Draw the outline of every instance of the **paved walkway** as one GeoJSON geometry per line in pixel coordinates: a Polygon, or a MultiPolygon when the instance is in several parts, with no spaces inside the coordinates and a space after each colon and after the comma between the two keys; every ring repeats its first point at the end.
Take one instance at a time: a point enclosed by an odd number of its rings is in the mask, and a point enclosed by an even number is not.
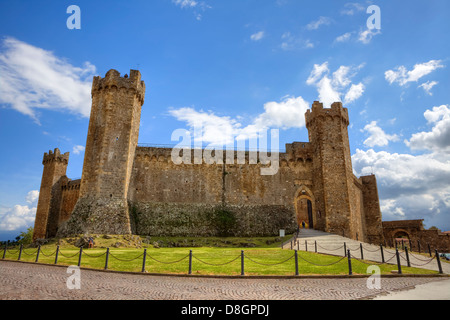
{"type": "MultiPolygon", "coordinates": [[[[293,245],[293,249],[298,249],[305,251],[306,247],[305,241],[307,241],[308,251],[315,252],[315,240],[317,243],[317,251],[320,253],[331,254],[340,256],[344,256],[344,243],[346,244],[346,248],[351,250],[352,257],[359,259],[361,258],[360,244],[363,243],[363,251],[364,259],[369,261],[382,262],[381,252],[379,246],[361,242],[337,235],[310,229],[302,229],[299,234],[298,243],[293,245]]],[[[436,259],[429,258],[429,255],[421,255],[415,252],[409,254],[411,267],[414,267],[438,271],[438,265],[436,259]]],[[[384,248],[384,255],[386,263],[397,264],[395,249],[391,248],[384,248]]],[[[442,268],[444,273],[450,274],[450,264],[443,261],[441,261],[442,268]]],[[[400,250],[401,260],[401,265],[406,266],[407,262],[405,251],[400,250]]],[[[290,249],[291,245],[288,242],[283,248],[290,249]]]]}
{"type": "Polygon", "coordinates": [[[381,278],[381,289],[367,289],[367,278],[339,278],[327,279],[323,278],[291,279],[284,278],[272,279],[256,279],[248,278],[236,279],[158,276],[139,274],[129,274],[81,269],[80,284],[80,290],[67,288],[67,281],[72,274],[68,273],[66,267],[25,263],[10,261],[0,261],[0,299],[41,300],[125,300],[129,299],[136,300],[342,300],[365,299],[399,290],[410,289],[421,284],[438,284],[443,281],[448,281],[448,278],[410,277],[381,278]]]}

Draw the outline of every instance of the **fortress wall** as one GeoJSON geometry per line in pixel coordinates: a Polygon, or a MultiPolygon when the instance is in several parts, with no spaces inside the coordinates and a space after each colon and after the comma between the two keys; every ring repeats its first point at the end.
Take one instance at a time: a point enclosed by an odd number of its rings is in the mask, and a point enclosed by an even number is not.
{"type": "Polygon", "coordinates": [[[364,219],[361,217],[364,215],[363,198],[362,188],[363,188],[362,184],[353,176],[352,183],[349,182],[350,190],[351,193],[349,198],[350,202],[351,218],[351,222],[352,238],[360,240],[365,240],[365,226],[364,219]]]}
{"type": "Polygon", "coordinates": [[[130,214],[136,233],[155,235],[217,235],[230,232],[234,235],[277,235],[280,229],[286,229],[292,232],[297,229],[294,198],[301,182],[312,180],[312,159],[295,158],[296,153],[280,154],[281,165],[276,175],[261,175],[262,164],[183,164],[177,165],[172,162],[170,149],[137,147],[129,192],[130,214]],[[225,226],[228,221],[231,225],[225,226]]]}
{"type": "Polygon", "coordinates": [[[65,184],[62,187],[61,203],[59,215],[59,224],[60,224],[68,220],[78,200],[80,188],[81,180],[72,180],[74,181],[69,181],[65,184]]]}

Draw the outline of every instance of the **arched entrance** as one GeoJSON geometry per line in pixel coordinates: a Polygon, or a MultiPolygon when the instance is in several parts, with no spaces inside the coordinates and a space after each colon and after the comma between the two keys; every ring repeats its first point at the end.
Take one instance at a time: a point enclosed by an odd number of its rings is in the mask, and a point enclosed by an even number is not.
{"type": "Polygon", "coordinates": [[[301,187],[297,193],[294,203],[295,208],[296,212],[296,216],[298,225],[301,229],[304,224],[306,228],[314,229],[314,216],[313,214],[314,210],[313,205],[314,207],[314,200],[312,194],[310,190],[304,186],[301,187]]]}

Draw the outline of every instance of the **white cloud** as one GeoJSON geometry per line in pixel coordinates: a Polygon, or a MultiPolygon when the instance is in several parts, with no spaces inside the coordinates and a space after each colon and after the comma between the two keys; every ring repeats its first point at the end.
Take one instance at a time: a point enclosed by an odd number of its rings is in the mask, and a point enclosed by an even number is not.
{"type": "Polygon", "coordinates": [[[353,15],[356,13],[361,12],[366,10],[366,7],[358,3],[347,3],[344,5],[345,9],[341,10],[341,14],[346,15],[353,15]]]}
{"type": "Polygon", "coordinates": [[[258,41],[264,38],[265,34],[264,31],[261,31],[251,35],[250,38],[253,41],[258,41]]]}
{"type": "Polygon", "coordinates": [[[331,19],[326,17],[321,16],[319,19],[308,24],[306,27],[309,30],[317,30],[320,26],[324,25],[328,25],[331,23],[331,19]]]}
{"type": "Polygon", "coordinates": [[[395,70],[389,70],[385,72],[385,79],[391,84],[395,82],[402,86],[403,86],[410,82],[417,82],[421,78],[431,73],[437,69],[444,67],[441,60],[431,60],[428,62],[414,65],[412,70],[408,71],[405,66],[400,66],[395,70]]]}
{"type": "Polygon", "coordinates": [[[198,4],[198,2],[193,0],[172,0],[173,3],[178,6],[182,8],[192,8],[197,6],[198,4]]]}
{"type": "Polygon", "coordinates": [[[352,33],[350,32],[348,32],[344,34],[340,36],[338,36],[335,40],[335,42],[346,42],[350,40],[352,33]]]}
{"type": "Polygon", "coordinates": [[[242,118],[238,117],[236,119],[226,116],[219,116],[210,111],[196,111],[195,109],[188,107],[177,109],[170,109],[169,113],[178,120],[185,122],[194,134],[196,134],[195,139],[214,145],[223,145],[234,142],[235,140],[255,138],[258,134],[271,128],[287,129],[292,128],[300,128],[305,126],[304,114],[310,105],[300,97],[285,97],[282,101],[278,102],[271,101],[264,104],[264,112],[255,117],[251,122],[245,126],[241,122],[242,118]]]}
{"type": "Polygon", "coordinates": [[[27,193],[26,199],[27,203],[32,204],[30,205],[37,204],[39,197],[39,191],[37,190],[33,190],[27,193]]]}
{"type": "Polygon", "coordinates": [[[346,94],[344,100],[344,104],[349,104],[356,100],[360,98],[364,92],[365,88],[364,84],[360,83],[356,84],[352,84],[350,88],[346,94]]]}
{"type": "Polygon", "coordinates": [[[427,120],[429,124],[433,125],[431,131],[425,132],[420,132],[413,134],[410,140],[404,142],[413,150],[428,150],[450,154],[450,108],[446,105],[441,105],[425,112],[424,116],[427,120]]]}
{"type": "MultiPolygon", "coordinates": [[[[450,231],[450,170],[450,125],[449,118],[450,112],[448,106],[444,105],[425,111],[424,116],[428,123],[434,126],[430,132],[421,132],[413,134],[407,144],[412,150],[419,149],[429,150],[432,152],[418,155],[393,153],[383,151],[377,152],[372,149],[365,151],[357,149],[352,158],[354,172],[357,176],[366,175],[374,173],[377,177],[383,220],[414,219],[425,219],[425,223],[429,226],[435,225],[450,231]]],[[[375,122],[368,129],[377,127],[375,122]]]]}
{"type": "Polygon", "coordinates": [[[427,82],[422,84],[417,87],[421,88],[419,87],[423,88],[426,93],[431,96],[433,95],[431,91],[431,90],[434,86],[438,84],[438,82],[436,81],[427,81],[427,82]]]}
{"type": "Polygon", "coordinates": [[[364,127],[363,131],[364,133],[364,131],[369,133],[369,137],[364,141],[364,145],[371,147],[380,146],[386,146],[388,145],[390,141],[398,141],[399,137],[396,135],[391,135],[387,134],[378,126],[376,121],[372,121],[372,122],[364,127]]]}
{"type": "Polygon", "coordinates": [[[280,45],[281,49],[287,51],[291,50],[308,49],[314,48],[314,43],[310,41],[312,40],[302,38],[302,37],[293,35],[289,32],[285,32],[282,36],[281,38],[282,40],[282,44],[280,45]]]}
{"type": "Polygon", "coordinates": [[[367,30],[361,31],[359,33],[358,41],[364,44],[369,44],[374,36],[375,36],[382,33],[381,32],[380,30],[375,30],[365,29],[367,30]]]}
{"type": "Polygon", "coordinates": [[[35,190],[31,190],[27,195],[25,199],[28,205],[16,205],[11,208],[5,207],[0,207],[0,231],[15,231],[19,232],[24,231],[29,227],[33,225],[35,219],[37,202],[39,195],[39,191],[35,190]]]}
{"type": "Polygon", "coordinates": [[[49,109],[61,111],[66,111],[86,117],[90,116],[92,77],[97,69],[87,61],[82,67],[75,67],[63,59],[56,56],[51,52],[9,37],[3,40],[3,48],[0,54],[0,103],[9,105],[14,109],[39,121],[36,109],[49,109]]]}
{"type": "Polygon", "coordinates": [[[325,106],[329,106],[334,102],[342,101],[341,96],[344,96],[344,103],[349,104],[361,97],[366,87],[362,83],[352,84],[352,78],[356,76],[357,72],[365,65],[363,64],[356,66],[341,66],[330,76],[330,72],[327,61],[322,64],[315,64],[306,82],[307,84],[316,86],[318,91],[319,99],[325,106]]]}
{"type": "Polygon", "coordinates": [[[203,12],[207,10],[207,9],[211,9],[211,6],[206,3],[205,1],[185,0],[172,0],[172,4],[173,3],[177,6],[183,9],[189,9],[193,10],[193,12],[196,18],[199,22],[202,18],[202,14],[199,12],[203,12]]]}
{"type": "Polygon", "coordinates": [[[425,219],[428,225],[439,225],[443,228],[449,229],[450,197],[450,167],[449,159],[443,159],[436,153],[413,156],[409,154],[388,153],[384,151],[376,152],[372,149],[364,151],[358,149],[352,157],[352,161],[355,174],[359,176],[374,173],[377,179],[382,212],[384,221],[403,219],[425,219]]]}
{"type": "Polygon", "coordinates": [[[73,147],[73,153],[77,155],[78,155],[85,150],[85,147],[80,145],[77,145],[73,147]]]}

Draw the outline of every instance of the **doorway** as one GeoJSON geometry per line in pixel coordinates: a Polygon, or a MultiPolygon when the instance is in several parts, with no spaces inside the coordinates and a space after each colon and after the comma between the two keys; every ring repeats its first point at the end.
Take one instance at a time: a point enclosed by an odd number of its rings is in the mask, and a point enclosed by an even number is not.
{"type": "Polygon", "coordinates": [[[298,226],[301,228],[305,227],[306,228],[313,229],[314,227],[313,215],[312,200],[305,196],[304,197],[300,197],[297,201],[296,209],[297,219],[298,226]]]}

